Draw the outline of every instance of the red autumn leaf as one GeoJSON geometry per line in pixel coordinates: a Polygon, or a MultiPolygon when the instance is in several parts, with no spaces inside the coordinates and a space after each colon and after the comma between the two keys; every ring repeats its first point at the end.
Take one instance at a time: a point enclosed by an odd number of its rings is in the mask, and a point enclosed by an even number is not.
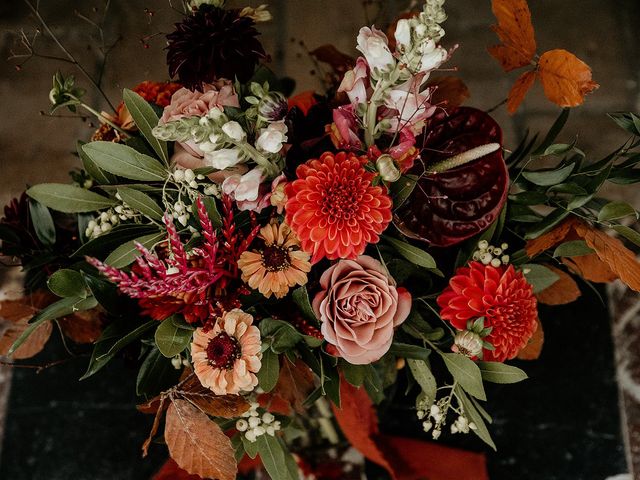
{"type": "Polygon", "coordinates": [[[489,52],[500,62],[505,71],[510,71],[530,64],[536,53],[536,44],[535,35],[531,19],[531,14],[526,0],[492,0],[492,10],[498,21],[492,28],[503,44],[489,48],[489,52]]]}
{"type": "Polygon", "coordinates": [[[509,113],[513,114],[517,109],[534,83],[536,78],[536,71],[526,71],[517,79],[508,95],[507,106],[509,113]]]}
{"type": "MultiPolygon", "coordinates": [[[[27,328],[29,320],[40,310],[52,302],[53,298],[51,294],[45,291],[38,291],[17,300],[7,300],[0,302],[0,355],[5,355],[13,344],[27,328]]],[[[45,346],[52,332],[52,322],[45,322],[36,328],[20,347],[13,353],[12,358],[16,360],[30,358],[39,353],[45,346]]]]}
{"type": "Polygon", "coordinates": [[[179,467],[176,462],[172,459],[168,459],[159,471],[153,476],[151,480],[202,480],[202,477],[196,475],[192,475],[187,472],[179,467]]]}
{"type": "Polygon", "coordinates": [[[541,303],[549,305],[559,305],[571,303],[577,299],[582,294],[577,284],[569,274],[557,268],[550,265],[544,265],[554,272],[559,278],[553,285],[539,292],[535,295],[538,301],[541,303]]]}
{"type": "Polygon", "coordinates": [[[332,405],[336,420],[349,443],[368,459],[384,468],[395,478],[392,467],[376,442],[376,437],[378,433],[378,420],[375,408],[369,396],[364,388],[356,388],[341,378],[340,386],[341,408],[339,409],[332,405]]]}
{"type": "Polygon", "coordinates": [[[458,107],[464,103],[470,96],[470,92],[467,86],[460,78],[451,76],[442,76],[440,77],[431,77],[427,82],[426,87],[434,89],[430,99],[431,104],[440,106],[446,109],[450,109],[458,107]]]}
{"type": "Polygon", "coordinates": [[[521,360],[534,360],[539,358],[541,353],[544,341],[544,333],[542,324],[538,319],[538,325],[537,329],[525,347],[518,353],[517,358],[521,360]]]}
{"type": "Polygon", "coordinates": [[[538,74],[546,95],[549,100],[562,107],[574,107],[583,103],[585,95],[597,89],[599,85],[592,80],[592,73],[590,67],[570,52],[560,49],[544,52],[538,63],[538,74]]]}

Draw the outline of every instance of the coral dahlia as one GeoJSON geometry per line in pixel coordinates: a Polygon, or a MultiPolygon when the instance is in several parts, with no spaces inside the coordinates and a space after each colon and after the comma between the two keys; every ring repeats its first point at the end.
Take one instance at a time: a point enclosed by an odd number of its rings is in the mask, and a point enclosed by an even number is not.
{"type": "Polygon", "coordinates": [[[380,234],[386,229],[392,218],[392,201],[381,187],[371,185],[375,174],[365,170],[364,166],[368,161],[366,157],[360,157],[352,153],[341,152],[337,154],[325,153],[318,159],[311,160],[297,168],[296,172],[298,179],[288,184],[286,190],[288,200],[285,208],[287,222],[300,240],[303,250],[312,254],[312,264],[325,257],[329,259],[354,259],[363,253],[367,244],[378,242],[380,234]]]}
{"type": "Polygon", "coordinates": [[[258,383],[256,373],[261,369],[261,342],[259,329],[252,325],[253,317],[239,309],[233,309],[219,318],[211,329],[205,330],[201,328],[196,329],[191,346],[194,371],[203,386],[210,389],[217,395],[237,394],[241,392],[253,390],[258,383]]]}
{"type": "Polygon", "coordinates": [[[483,349],[483,360],[502,362],[515,357],[531,338],[537,327],[537,303],[531,286],[521,272],[517,272],[511,265],[507,267],[495,267],[477,262],[471,262],[468,267],[459,268],[450,281],[448,286],[438,298],[437,302],[441,309],[441,316],[459,330],[466,330],[468,320],[474,320],[481,317],[485,318],[484,325],[493,329],[485,340],[492,344],[495,350],[483,349]]]}

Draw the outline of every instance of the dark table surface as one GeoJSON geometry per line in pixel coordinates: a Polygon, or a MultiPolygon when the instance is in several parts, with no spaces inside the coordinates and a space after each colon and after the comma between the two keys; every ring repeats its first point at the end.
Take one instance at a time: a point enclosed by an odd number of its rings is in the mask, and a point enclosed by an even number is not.
{"type": "MultiPolygon", "coordinates": [[[[539,361],[516,364],[526,370],[531,379],[518,385],[496,386],[487,389],[489,400],[488,409],[495,419],[491,430],[498,448],[498,453],[488,452],[491,480],[601,480],[627,471],[622,441],[609,321],[606,309],[593,295],[570,306],[541,310],[547,342],[539,361]]],[[[86,367],[86,358],[80,358],[36,374],[33,370],[15,368],[3,450],[0,462],[0,478],[15,480],[144,480],[149,478],[167,456],[164,446],[152,446],[150,456],[141,460],[140,447],[150,428],[151,418],[135,411],[135,370],[120,359],[94,377],[78,383],[86,367]]],[[[419,423],[411,417],[389,413],[382,418],[384,431],[406,433],[412,428],[419,435],[419,423]]],[[[32,363],[43,363],[61,358],[67,353],[57,339],[32,363]]],[[[472,436],[450,438],[443,434],[443,441],[476,450],[482,449],[478,439],[472,436]]]]}

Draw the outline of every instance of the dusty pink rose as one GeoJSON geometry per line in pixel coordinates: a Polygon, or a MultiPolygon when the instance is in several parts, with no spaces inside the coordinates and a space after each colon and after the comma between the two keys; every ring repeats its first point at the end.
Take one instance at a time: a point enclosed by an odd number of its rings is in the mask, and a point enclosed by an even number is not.
{"type": "Polygon", "coordinates": [[[352,364],[368,364],[378,360],[387,352],[391,345],[395,328],[407,318],[411,308],[411,296],[405,289],[397,288],[394,279],[389,276],[380,262],[368,256],[362,255],[353,260],[341,260],[329,268],[322,276],[320,282],[322,289],[313,299],[313,309],[322,322],[321,331],[326,341],[335,346],[340,356],[352,364]]]}

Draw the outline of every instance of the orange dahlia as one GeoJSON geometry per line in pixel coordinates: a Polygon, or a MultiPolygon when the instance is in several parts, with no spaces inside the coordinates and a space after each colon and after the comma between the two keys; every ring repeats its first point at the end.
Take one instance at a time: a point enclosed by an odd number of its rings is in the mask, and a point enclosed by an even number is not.
{"type": "Polygon", "coordinates": [[[391,208],[393,203],[382,187],[371,185],[375,174],[365,170],[364,166],[368,161],[366,157],[360,157],[352,153],[341,152],[335,155],[331,153],[325,153],[318,159],[311,160],[296,169],[297,180],[289,183],[286,188],[288,200],[285,208],[287,222],[300,240],[303,250],[312,254],[312,264],[325,257],[329,259],[354,259],[363,253],[367,244],[378,242],[380,234],[386,229],[392,218],[391,208]]]}
{"type": "Polygon", "coordinates": [[[441,309],[441,316],[459,330],[466,330],[468,321],[484,317],[484,326],[492,329],[484,339],[493,346],[494,350],[483,349],[483,359],[489,361],[504,361],[515,357],[527,343],[537,328],[537,303],[531,286],[521,272],[517,272],[512,265],[505,267],[495,267],[477,262],[471,262],[468,267],[459,268],[451,279],[448,286],[438,298],[437,302],[441,309]]]}
{"type": "Polygon", "coordinates": [[[246,251],[242,253],[238,261],[238,266],[242,272],[242,280],[268,298],[273,294],[277,298],[282,298],[287,294],[290,288],[296,285],[303,285],[307,283],[307,273],[312,269],[309,260],[309,253],[299,250],[300,244],[295,235],[285,223],[271,222],[260,230],[258,238],[264,242],[264,246],[256,251],[246,251]]]}

